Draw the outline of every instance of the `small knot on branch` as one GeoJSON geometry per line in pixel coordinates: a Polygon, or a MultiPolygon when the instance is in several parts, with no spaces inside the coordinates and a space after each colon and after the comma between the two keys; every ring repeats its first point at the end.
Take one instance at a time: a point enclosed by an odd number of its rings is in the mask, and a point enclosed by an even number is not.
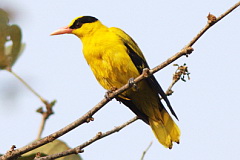
{"type": "Polygon", "coordinates": [[[47,113],[48,117],[47,118],[51,115],[54,114],[53,110],[52,109],[55,104],[56,104],[56,100],[51,101],[50,103],[46,102],[45,105],[46,105],[47,113]]]}
{"type": "Polygon", "coordinates": [[[86,119],[86,123],[88,123],[95,120],[94,119],[93,117],[89,117],[86,119]]]}
{"type": "Polygon", "coordinates": [[[14,145],[12,145],[9,151],[11,152],[15,150],[16,146],[14,145]]]}
{"type": "Polygon", "coordinates": [[[185,55],[187,58],[188,56],[189,55],[195,50],[191,47],[186,47],[181,50],[182,55],[185,55]]]}
{"type": "Polygon", "coordinates": [[[79,147],[78,146],[75,150],[76,154],[81,153],[83,153],[85,151],[79,147]]]}
{"type": "Polygon", "coordinates": [[[55,140],[55,137],[54,139],[55,136],[48,136],[47,139],[48,142],[51,142],[55,140]]]}
{"type": "Polygon", "coordinates": [[[100,138],[102,136],[102,132],[98,132],[96,136],[96,137],[100,138]]]}
{"type": "Polygon", "coordinates": [[[174,92],[171,88],[167,90],[165,94],[168,96],[172,95],[174,92]]]}
{"type": "Polygon", "coordinates": [[[213,15],[209,13],[207,17],[208,21],[208,24],[213,25],[216,21],[217,20],[216,16],[213,15]]]}
{"type": "Polygon", "coordinates": [[[130,78],[128,82],[129,86],[134,88],[134,90],[138,90],[137,84],[135,83],[134,78],[130,78]]]}
{"type": "Polygon", "coordinates": [[[144,68],[142,74],[144,77],[149,77],[150,73],[150,69],[146,68],[144,68]]]}
{"type": "MultiPolygon", "coordinates": [[[[7,151],[6,155],[12,155],[12,152],[15,150],[16,146],[14,145],[12,145],[10,149],[7,151]]],[[[1,159],[1,155],[0,157],[1,159]]]]}
{"type": "Polygon", "coordinates": [[[54,114],[54,113],[52,109],[56,102],[56,100],[54,100],[51,102],[50,103],[45,100],[43,102],[45,105],[46,111],[44,111],[43,107],[38,108],[36,111],[37,112],[43,115],[44,119],[48,119],[50,115],[54,114]]]}

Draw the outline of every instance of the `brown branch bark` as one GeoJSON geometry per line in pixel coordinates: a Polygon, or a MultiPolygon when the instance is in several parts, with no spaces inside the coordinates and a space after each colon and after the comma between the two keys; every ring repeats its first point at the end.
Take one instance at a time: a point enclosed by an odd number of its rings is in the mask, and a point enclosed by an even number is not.
{"type": "Polygon", "coordinates": [[[196,35],[196,37],[192,38],[194,39],[190,41],[188,45],[186,45],[186,47],[190,47],[193,46],[198,39],[211,27],[226,16],[230,13],[235,9],[240,6],[240,1],[239,1],[225,12],[222,14],[217,18],[212,18],[216,16],[213,16],[213,15],[209,17],[208,15],[208,20],[209,20],[207,25],[196,35]]]}
{"type": "MultiPolygon", "coordinates": [[[[73,122],[67,126],[46,137],[41,139],[21,148],[14,150],[8,151],[7,153],[0,157],[0,160],[15,159],[21,155],[29,151],[41,146],[54,140],[63,135],[82,124],[89,121],[95,113],[108,103],[109,101],[119,94],[123,92],[132,87],[128,84],[125,85],[112,93],[109,93],[109,97],[107,99],[105,98],[99,102],[99,103],[80,118],[73,122]]],[[[171,57],[169,58],[161,64],[150,70],[148,69],[144,69],[143,73],[133,81],[136,83],[140,83],[139,82],[153,74],[162,69],[184,55],[188,56],[193,50],[192,47],[199,38],[211,27],[231,12],[240,5],[240,1],[237,3],[232,7],[216,19],[212,18],[209,18],[209,20],[206,26],[187,44],[182,50],[171,57]]],[[[80,149],[79,152],[81,151],[80,149]]]]}
{"type": "Polygon", "coordinates": [[[185,81],[185,76],[189,77],[187,78],[190,79],[189,73],[190,74],[188,71],[188,68],[185,64],[181,66],[180,66],[176,64],[173,65],[178,66],[178,68],[177,69],[173,75],[172,81],[170,85],[165,93],[167,96],[173,95],[172,94],[174,91],[172,89],[175,84],[181,79],[181,80],[185,81]]]}
{"type": "Polygon", "coordinates": [[[44,101],[45,107],[45,112],[44,110],[41,106],[38,110],[37,108],[37,112],[41,114],[42,115],[42,119],[40,124],[39,129],[36,140],[42,139],[41,138],[41,136],[43,132],[47,119],[53,114],[54,114],[53,110],[52,109],[56,102],[56,100],[53,100],[53,101],[49,103],[48,101],[44,101]]]}
{"type": "Polygon", "coordinates": [[[139,117],[135,117],[131,119],[123,124],[108,131],[104,133],[100,132],[97,133],[96,136],[95,136],[89,140],[78,146],[72,149],[67,150],[60,153],[55,154],[43,157],[37,158],[34,159],[36,160],[47,160],[54,159],[66,156],[71,154],[75,154],[82,153],[84,148],[97,141],[98,140],[99,140],[114,133],[118,132],[125,127],[136,121],[138,118],[139,117]]]}

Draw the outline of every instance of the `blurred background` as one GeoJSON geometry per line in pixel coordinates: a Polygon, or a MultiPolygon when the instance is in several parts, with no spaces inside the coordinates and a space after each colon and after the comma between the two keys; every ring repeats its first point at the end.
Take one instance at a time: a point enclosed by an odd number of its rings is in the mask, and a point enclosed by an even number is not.
{"type": "MultiPolygon", "coordinates": [[[[206,24],[208,12],[218,16],[238,2],[233,0],[223,1],[212,0],[192,1],[146,1],[142,0],[122,1],[100,0],[84,1],[74,0],[70,1],[44,0],[39,1],[21,0],[1,0],[0,7],[9,13],[10,23],[21,26],[23,37],[22,41],[27,44],[25,50],[12,69],[17,73],[42,96],[49,101],[56,99],[57,103],[54,108],[55,114],[48,119],[43,135],[46,136],[60,129],[78,118],[89,110],[104,97],[105,91],[96,81],[82,54],[82,46],[80,40],[73,35],[49,36],[50,33],[59,28],[68,25],[73,18],[84,15],[91,15],[97,17],[104,25],[119,27],[131,35],[141,48],[150,66],[154,67],[182,49],[206,24]]],[[[240,136],[240,109],[239,105],[240,93],[239,79],[240,57],[240,23],[239,19],[240,9],[238,8],[214,26],[193,46],[194,52],[187,58],[183,57],[174,63],[181,64],[186,63],[189,68],[191,80],[186,82],[178,82],[174,88],[174,94],[169,97],[172,105],[180,120],[178,124],[182,133],[180,145],[174,144],[172,151],[167,149],[158,143],[149,127],[139,120],[121,131],[99,141],[84,149],[86,151],[81,154],[84,160],[108,160],[112,159],[117,160],[127,159],[138,160],[152,140],[153,144],[145,156],[145,160],[158,160],[162,159],[175,160],[184,160],[188,159],[201,160],[216,159],[220,160],[240,158],[239,146],[240,136]]],[[[41,115],[35,112],[42,104],[31,92],[9,73],[5,71],[0,71],[0,124],[1,128],[0,135],[0,153],[5,153],[13,144],[21,148],[36,138],[41,118],[41,115]]],[[[60,138],[67,143],[70,147],[74,147],[93,137],[99,131],[103,132],[121,124],[135,116],[127,107],[113,100],[94,116],[95,120],[89,124],[85,124],[60,138]]],[[[170,84],[176,67],[170,65],[155,75],[162,87],[166,90],[170,84]]]]}

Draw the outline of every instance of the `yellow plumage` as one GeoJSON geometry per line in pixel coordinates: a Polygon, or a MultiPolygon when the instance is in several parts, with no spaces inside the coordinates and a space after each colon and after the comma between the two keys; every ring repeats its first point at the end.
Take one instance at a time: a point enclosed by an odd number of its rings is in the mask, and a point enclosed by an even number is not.
{"type": "MultiPolygon", "coordinates": [[[[81,16],[83,17],[78,17],[71,22],[68,26],[58,30],[51,35],[54,35],[68,33],[74,34],[81,39],[83,46],[83,53],[86,60],[94,74],[97,80],[107,91],[115,88],[119,88],[128,82],[130,78],[134,78],[140,75],[144,68],[149,68],[147,63],[141,51],[132,38],[123,31],[121,29],[113,27],[109,28],[102,24],[100,21],[93,17],[87,16],[81,16]]],[[[117,99],[127,106],[145,122],[150,125],[155,135],[161,144],[168,148],[172,148],[172,142],[176,142],[179,143],[180,134],[180,130],[164,107],[160,100],[159,93],[164,100],[165,100],[173,115],[177,118],[167,98],[162,89],[153,76],[141,82],[137,85],[137,89],[131,89],[119,95],[117,99]]]]}

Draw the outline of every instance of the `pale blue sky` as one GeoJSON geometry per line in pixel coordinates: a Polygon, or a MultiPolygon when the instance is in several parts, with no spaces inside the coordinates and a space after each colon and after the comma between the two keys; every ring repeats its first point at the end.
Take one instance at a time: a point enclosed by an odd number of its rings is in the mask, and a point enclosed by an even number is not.
{"type": "MultiPolygon", "coordinates": [[[[129,1],[93,0],[85,1],[75,0],[71,1],[43,0],[39,1],[21,0],[1,0],[0,8],[14,10],[15,17],[10,23],[18,24],[22,28],[23,40],[27,45],[25,51],[16,64],[13,69],[47,100],[57,99],[57,103],[54,109],[55,113],[48,121],[44,132],[45,136],[63,127],[78,118],[100,101],[105,94],[105,90],[98,84],[82,56],[80,40],[73,35],[55,36],[51,37],[49,34],[60,27],[67,25],[73,18],[83,15],[91,15],[96,17],[108,26],[113,26],[121,28],[134,38],[144,53],[149,64],[152,68],[184,47],[202,28],[206,23],[206,17],[209,12],[217,16],[225,11],[237,2],[233,0],[223,1],[215,0],[189,1],[185,0],[179,1],[151,1],[137,0],[129,1]]],[[[153,144],[146,156],[145,160],[209,160],[216,159],[220,160],[240,158],[239,146],[240,136],[240,108],[239,104],[240,94],[239,80],[240,56],[240,23],[239,19],[240,9],[238,8],[206,33],[195,45],[193,54],[188,58],[184,57],[174,63],[180,64],[187,63],[191,75],[191,80],[185,83],[180,81],[174,88],[174,93],[170,100],[180,120],[178,124],[182,132],[180,145],[175,144],[171,150],[165,148],[157,142],[149,126],[140,121],[134,123],[120,132],[99,141],[86,148],[82,156],[86,160],[139,160],[143,152],[152,140],[153,144]]],[[[0,153],[4,153],[14,144],[19,148],[36,138],[41,116],[34,112],[42,103],[10,74],[4,71],[0,71],[0,121],[1,128],[0,153]]],[[[134,116],[129,109],[114,100],[95,115],[95,121],[80,127],[60,138],[72,147],[76,146],[87,140],[100,131],[104,132],[126,121],[134,116]]],[[[169,66],[155,75],[165,90],[169,86],[175,67],[169,66]]]]}

